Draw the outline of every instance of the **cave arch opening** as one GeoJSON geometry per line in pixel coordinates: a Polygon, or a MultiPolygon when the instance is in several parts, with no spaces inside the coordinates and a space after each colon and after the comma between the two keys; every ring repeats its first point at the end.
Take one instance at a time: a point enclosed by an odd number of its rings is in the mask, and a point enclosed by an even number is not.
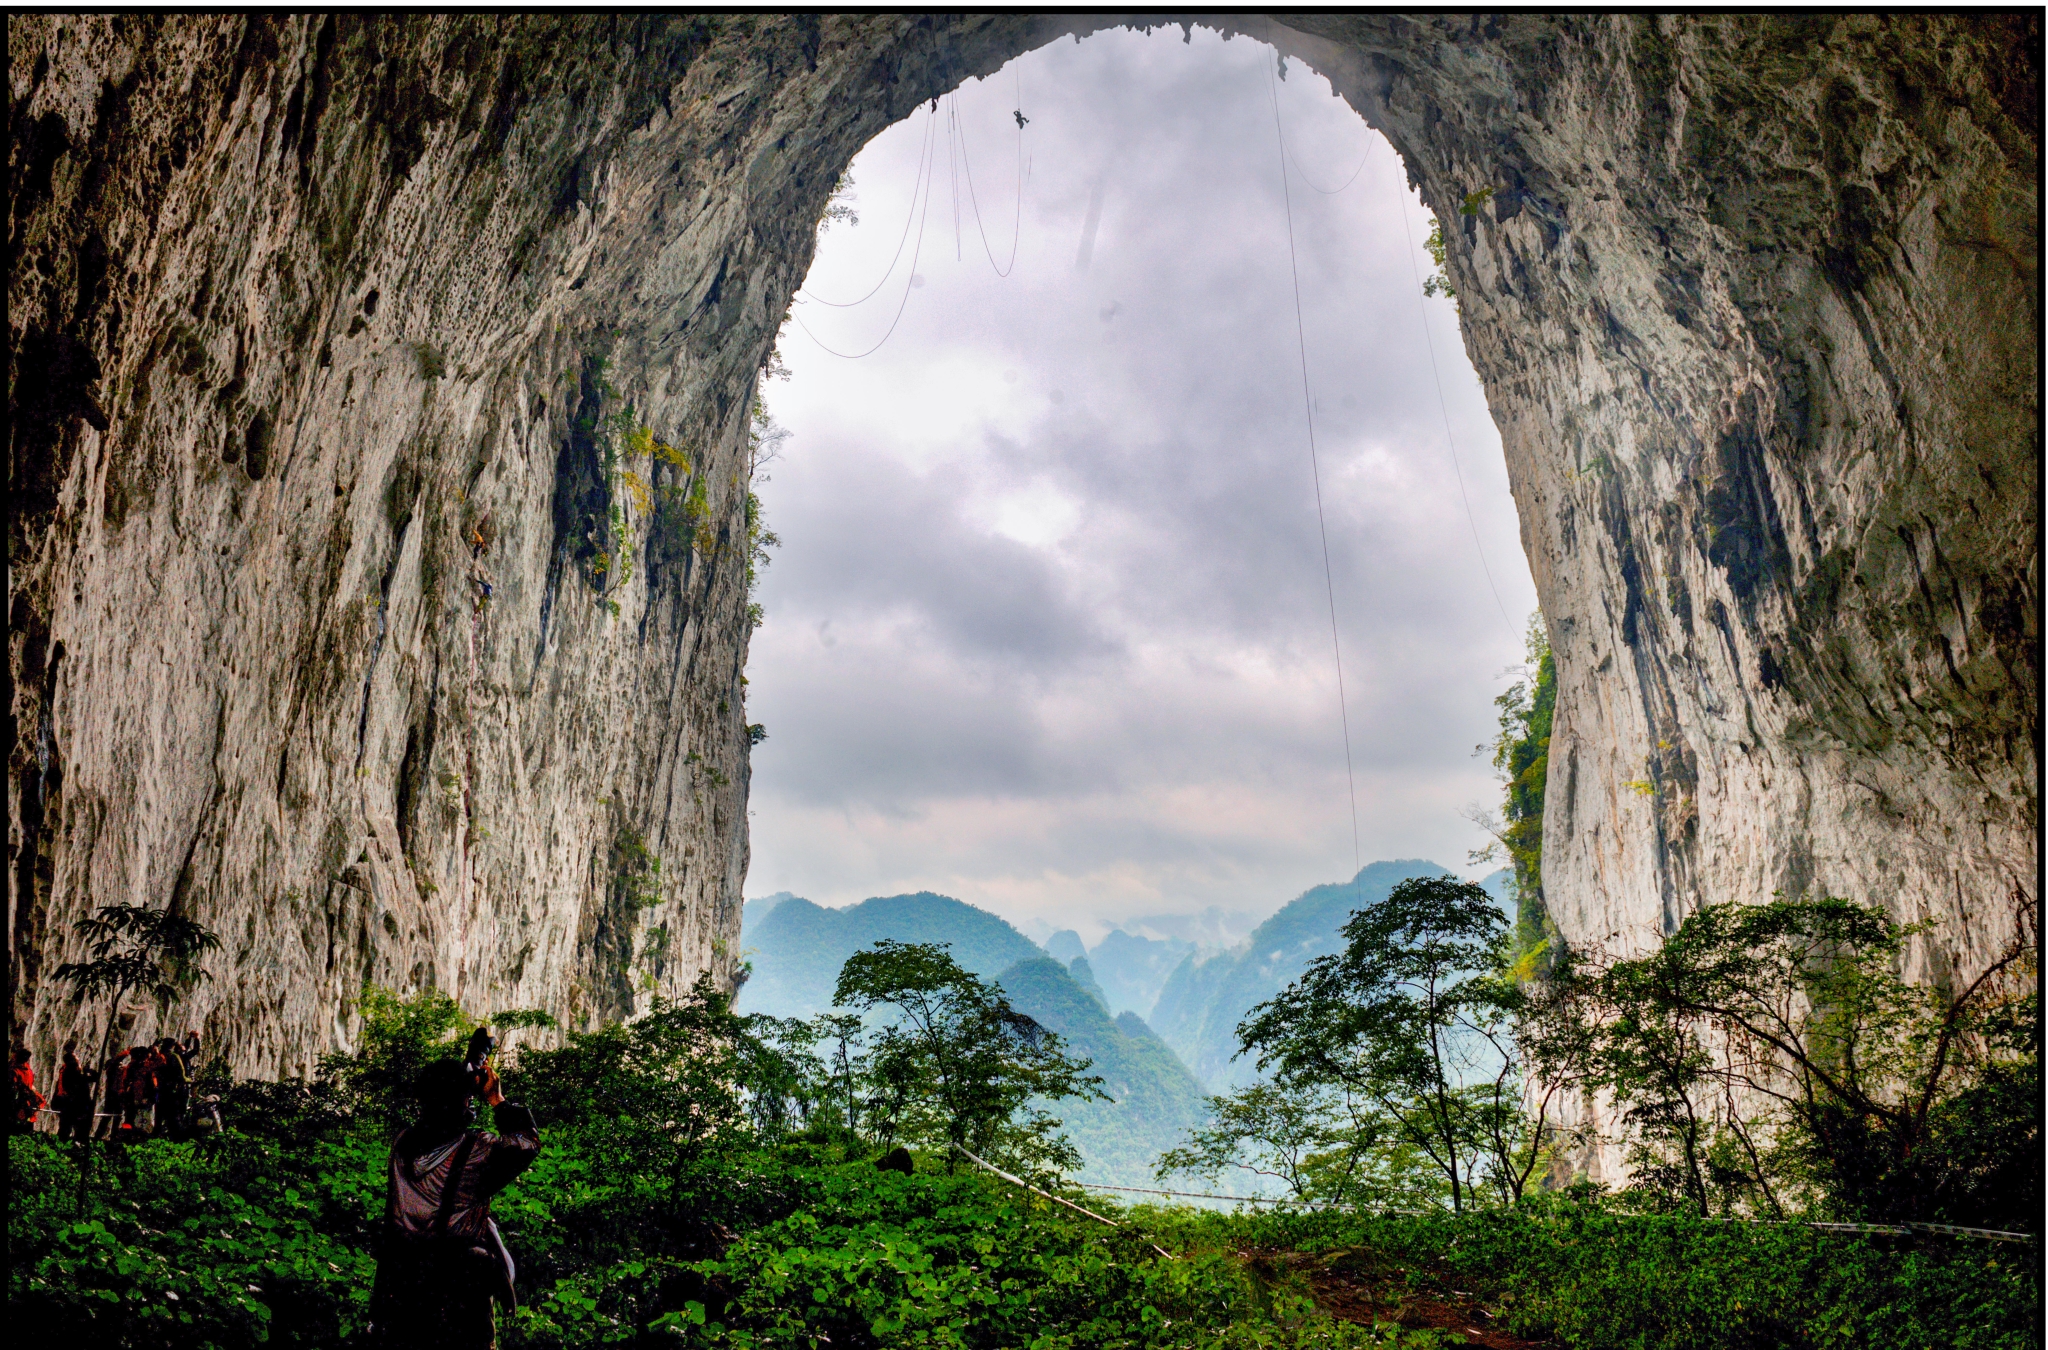
{"type": "Polygon", "coordinates": [[[761,587],[767,620],[753,640],[748,708],[771,732],[753,758],[751,895],[787,890],[829,903],[930,887],[1025,918],[1088,902],[1084,925],[1172,906],[1275,904],[1376,858],[1426,856],[1457,866],[1482,838],[1461,809],[1492,796],[1489,767],[1470,748],[1490,736],[1502,671],[1522,659],[1522,619],[1535,607],[1498,440],[1447,298],[1420,295],[1431,218],[1408,187],[1398,155],[1317,74],[1258,39],[1200,29],[1107,30],[1039,48],[925,105],[874,138],[854,160],[762,385],[765,407],[790,438],[758,488],[783,544],[761,587]],[[1329,611],[1333,599],[1345,667],[1361,836],[1355,854],[1329,611]],[[1331,555],[1326,593],[1306,414],[1313,411],[1331,555]],[[1301,286],[1300,332],[1291,287],[1289,229],[1301,286]]]}

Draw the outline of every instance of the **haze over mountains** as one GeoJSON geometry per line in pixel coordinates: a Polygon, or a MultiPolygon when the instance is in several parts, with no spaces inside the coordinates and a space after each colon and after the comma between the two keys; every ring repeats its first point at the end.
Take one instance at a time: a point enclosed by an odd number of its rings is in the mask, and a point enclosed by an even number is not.
{"type": "MultiPolygon", "coordinates": [[[[997,915],[931,891],[870,899],[843,909],[829,909],[784,892],[747,902],[743,917],[742,952],[752,971],[739,996],[739,1010],[806,1019],[830,1008],[839,968],[849,956],[881,939],[946,944],[963,967],[1002,986],[1013,1006],[1055,1031],[1104,1078],[1112,1103],[1064,1104],[1057,1110],[1086,1160],[1081,1180],[1149,1185],[1151,1161],[1206,1115],[1205,1092],[1224,1092],[1257,1077],[1251,1062],[1235,1058],[1235,1027],[1251,1007],[1281,991],[1314,957],[1338,949],[1338,930],[1351,913],[1409,877],[1447,874],[1449,869],[1421,860],[1376,861],[1347,882],[1315,887],[1287,904],[1231,948],[1206,947],[1172,933],[1174,924],[1147,921],[1145,934],[1112,929],[1090,949],[1073,929],[1052,932],[1040,946],[997,915]]],[[[1497,897],[1505,897],[1508,873],[1502,870],[1481,882],[1497,897]]]]}
{"type": "Polygon", "coordinates": [[[805,1018],[829,1009],[838,972],[847,957],[881,939],[947,944],[961,966],[1001,985],[1012,1006],[1061,1035],[1071,1052],[1091,1060],[1113,1102],[1061,1103],[1055,1109],[1086,1160],[1080,1179],[1113,1184],[1147,1184],[1152,1160],[1207,1114],[1202,1085],[1134,1011],[1114,1017],[1083,956],[1062,964],[999,917],[950,898],[928,892],[868,899],[840,911],[784,894],[748,903],[743,916],[742,949],[753,970],[739,997],[739,1010],[805,1018]]]}
{"type": "MultiPolygon", "coordinates": [[[[1317,886],[1290,902],[1232,950],[1193,953],[1177,966],[1161,991],[1146,1019],[1212,1091],[1220,1093],[1251,1082],[1258,1076],[1251,1058],[1234,1058],[1239,1047],[1234,1028],[1250,1008],[1276,995],[1302,973],[1312,959],[1339,950],[1339,929],[1354,911],[1389,894],[1399,882],[1415,877],[1449,875],[1449,869],[1420,859],[1370,863],[1349,882],[1317,886]]],[[[1510,874],[1504,868],[1480,882],[1504,904],[1510,874]]]]}

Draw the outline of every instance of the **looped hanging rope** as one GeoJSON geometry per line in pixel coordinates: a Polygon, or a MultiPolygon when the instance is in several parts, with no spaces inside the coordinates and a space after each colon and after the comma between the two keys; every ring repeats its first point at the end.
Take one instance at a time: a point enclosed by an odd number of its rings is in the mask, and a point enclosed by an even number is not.
{"type": "Polygon", "coordinates": [[[1369,139],[1365,153],[1358,165],[1341,186],[1335,189],[1323,189],[1316,184],[1303,169],[1289,149],[1287,158],[1302,181],[1313,190],[1323,195],[1337,195],[1350,187],[1356,180],[1371,157],[1374,143],[1369,139]]]}
{"type": "Polygon", "coordinates": [[[888,267],[871,291],[853,302],[834,302],[802,291],[798,292],[805,300],[836,308],[852,308],[864,303],[880,291],[887,282],[900,258],[903,246],[909,239],[911,227],[918,219],[918,199],[932,155],[935,138],[936,115],[928,113],[925,138],[921,150],[918,170],[914,180],[910,214],[906,218],[906,227],[888,267]]]}
{"type": "Polygon", "coordinates": [[[935,178],[933,174],[926,176],[923,209],[917,212],[917,242],[914,248],[909,277],[906,282],[902,299],[888,329],[876,343],[865,351],[857,353],[842,352],[826,344],[814,334],[793,307],[789,316],[809,338],[827,353],[845,359],[861,359],[874,353],[889,340],[907,307],[908,298],[918,281],[916,267],[921,255],[921,249],[935,178]]]}
{"type": "Polygon", "coordinates": [[[965,138],[964,125],[960,124],[957,115],[957,100],[949,94],[949,111],[959,135],[960,159],[969,189],[970,201],[977,226],[992,268],[1000,278],[1007,278],[1014,269],[1021,232],[1021,205],[1024,170],[1021,140],[1024,121],[1019,122],[1017,130],[1018,161],[1016,199],[1016,215],[1013,225],[1013,242],[1008,262],[999,268],[995,263],[978,205],[965,138]]]}

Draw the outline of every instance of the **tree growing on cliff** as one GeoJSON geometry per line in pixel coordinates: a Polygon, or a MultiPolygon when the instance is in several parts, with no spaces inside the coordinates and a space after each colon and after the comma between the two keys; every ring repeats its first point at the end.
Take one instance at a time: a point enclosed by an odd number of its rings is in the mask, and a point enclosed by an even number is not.
{"type": "Polygon", "coordinates": [[[1499,711],[1498,734],[1490,747],[1481,744],[1477,752],[1488,752],[1504,786],[1501,817],[1475,809],[1471,818],[1494,836],[1494,843],[1470,855],[1474,863],[1503,858],[1511,866],[1516,900],[1515,951],[1522,978],[1535,973],[1554,955],[1548,950],[1556,934],[1545,907],[1542,874],[1544,803],[1549,750],[1556,697],[1556,668],[1540,613],[1530,617],[1526,636],[1527,674],[1494,701],[1499,711]]]}
{"type": "Polygon", "coordinates": [[[862,1012],[886,1008],[894,1017],[872,1034],[867,1067],[871,1095],[863,1113],[883,1138],[926,1147],[961,1147],[1035,1170],[1068,1170],[1080,1164],[1078,1152],[1036,1101],[1109,1100],[1087,1061],[1065,1054],[1059,1036],[1012,1008],[996,987],[961,967],[942,944],[908,944],[885,939],[846,960],[837,981],[834,1004],[862,1012]]]}

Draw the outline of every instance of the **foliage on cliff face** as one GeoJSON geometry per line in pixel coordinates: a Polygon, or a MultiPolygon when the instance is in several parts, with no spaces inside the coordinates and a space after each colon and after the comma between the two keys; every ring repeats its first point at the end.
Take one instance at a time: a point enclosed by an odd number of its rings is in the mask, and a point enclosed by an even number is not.
{"type": "Polygon", "coordinates": [[[1499,713],[1499,730],[1492,746],[1492,761],[1504,784],[1501,819],[1483,817],[1480,822],[1494,834],[1496,843],[1472,855],[1475,862],[1503,856],[1513,869],[1516,902],[1515,947],[1522,975],[1533,973],[1546,959],[1547,948],[1557,933],[1545,906],[1542,875],[1544,800],[1551,735],[1556,699],[1556,667],[1540,615],[1531,615],[1526,637],[1528,676],[1514,684],[1495,700],[1499,713]]]}

